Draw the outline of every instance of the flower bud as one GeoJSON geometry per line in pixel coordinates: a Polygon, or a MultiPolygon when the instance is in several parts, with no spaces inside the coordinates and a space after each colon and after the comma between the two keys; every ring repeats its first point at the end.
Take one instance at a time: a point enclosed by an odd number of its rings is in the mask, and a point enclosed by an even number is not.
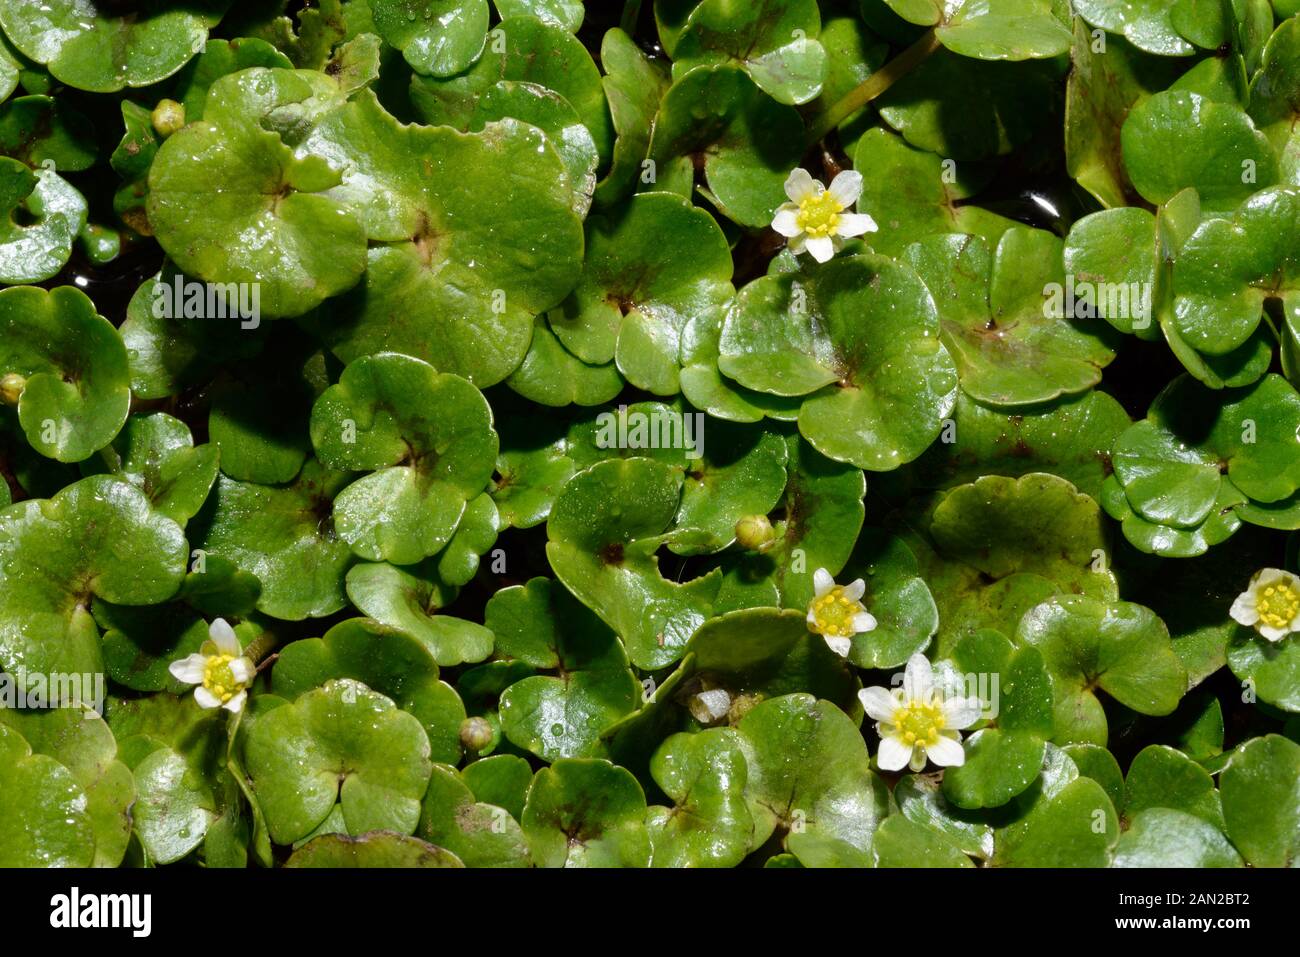
{"type": "Polygon", "coordinates": [[[186,122],[185,109],[181,103],[171,99],[162,99],[151,113],[152,126],[159,136],[166,138],[184,126],[186,122]]]}
{"type": "Polygon", "coordinates": [[[769,519],[764,515],[750,515],[742,518],[736,523],[735,530],[736,539],[743,548],[750,551],[762,551],[769,547],[775,538],[775,533],[769,519]]]}
{"type": "Polygon", "coordinates": [[[488,747],[494,739],[494,732],[492,726],[484,717],[469,717],[462,722],[459,729],[459,737],[462,745],[466,750],[477,753],[488,747]]]}

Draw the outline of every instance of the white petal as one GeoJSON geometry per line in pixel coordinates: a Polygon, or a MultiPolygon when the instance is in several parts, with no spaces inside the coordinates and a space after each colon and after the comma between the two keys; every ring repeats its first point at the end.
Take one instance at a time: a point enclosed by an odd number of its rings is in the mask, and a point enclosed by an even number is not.
{"type": "Polygon", "coordinates": [[[247,691],[241,690],[222,706],[232,713],[237,713],[242,710],[247,698],[247,691]]]}
{"type": "Polygon", "coordinates": [[[1230,618],[1245,626],[1253,626],[1259,619],[1256,596],[1253,587],[1237,596],[1230,609],[1230,618]]]}
{"type": "Polygon", "coordinates": [[[877,627],[877,620],[868,612],[863,611],[855,614],[852,623],[855,632],[860,634],[872,631],[877,627]]]}
{"type": "Polygon", "coordinates": [[[918,652],[910,657],[906,665],[903,685],[908,699],[914,701],[928,701],[933,689],[933,673],[931,664],[925,656],[918,652]]]}
{"type": "Polygon", "coordinates": [[[207,657],[196,653],[171,663],[168,668],[170,674],[178,680],[187,684],[198,684],[202,682],[204,675],[207,657]]]}
{"type": "Polygon", "coordinates": [[[214,709],[219,707],[223,704],[216,696],[205,687],[201,685],[195,689],[194,696],[200,707],[207,709],[214,709]]]}
{"type": "Polygon", "coordinates": [[[246,685],[252,681],[256,674],[256,667],[251,660],[245,657],[239,657],[230,663],[230,668],[232,675],[236,681],[242,685],[246,685]]]}
{"type": "Polygon", "coordinates": [[[797,222],[797,207],[791,203],[786,203],[778,207],[771,224],[772,228],[778,233],[788,238],[796,237],[801,232],[797,222]]]}
{"type": "Polygon", "coordinates": [[[731,704],[731,695],[727,690],[718,688],[700,692],[692,697],[689,707],[693,716],[702,723],[708,724],[717,721],[727,714],[731,704]]]}
{"type": "Polygon", "coordinates": [[[941,734],[937,741],[925,747],[929,758],[935,765],[954,767],[964,765],[964,751],[959,740],[941,734]]]}
{"type": "Polygon", "coordinates": [[[831,238],[827,236],[807,237],[805,244],[807,250],[818,263],[824,263],[832,259],[835,253],[835,245],[831,238]]]}
{"type": "Polygon", "coordinates": [[[241,653],[242,648],[232,627],[222,618],[216,618],[209,624],[209,638],[221,653],[236,656],[241,653]]]}
{"type": "Polygon", "coordinates": [[[832,577],[825,568],[818,568],[814,573],[813,579],[816,597],[821,597],[834,587],[834,582],[832,577]]]}
{"type": "Polygon", "coordinates": [[[1290,632],[1286,629],[1274,628],[1265,624],[1260,624],[1258,627],[1259,632],[1263,637],[1272,642],[1276,642],[1287,636],[1290,632]]]}
{"type": "Polygon", "coordinates": [[[837,228],[837,234],[841,237],[849,238],[859,236],[869,232],[877,231],[878,227],[875,221],[869,214],[846,213],[841,215],[837,228]]]}
{"type": "Polygon", "coordinates": [[[785,191],[790,200],[797,204],[807,197],[820,195],[824,188],[821,183],[814,180],[808,171],[802,168],[796,168],[789,175],[784,185],[785,191]]]}
{"type": "Polygon", "coordinates": [[[942,704],[946,727],[956,729],[964,729],[979,719],[983,709],[982,702],[976,696],[966,698],[948,698],[942,704]]]}
{"type": "Polygon", "coordinates": [[[865,584],[863,579],[859,578],[850,583],[844,587],[843,595],[852,601],[859,601],[865,592],[865,584]]]}
{"type": "Polygon", "coordinates": [[[876,721],[891,722],[898,706],[897,700],[889,689],[879,686],[859,689],[858,696],[867,715],[876,721]]]}
{"type": "Polygon", "coordinates": [[[815,615],[811,608],[810,608],[806,616],[807,623],[812,631],[818,632],[818,623],[815,615]]]}
{"type": "Polygon", "coordinates": [[[786,245],[792,254],[799,255],[806,251],[806,237],[801,232],[800,234],[788,240],[786,245]]]}
{"type": "Polygon", "coordinates": [[[883,737],[877,757],[878,766],[884,771],[897,771],[907,765],[912,757],[913,749],[892,736],[883,737]]]}
{"type": "Polygon", "coordinates": [[[847,657],[852,645],[851,639],[846,637],[834,636],[823,636],[826,643],[834,652],[842,657],[847,657]]]}
{"type": "Polygon", "coordinates": [[[863,183],[863,178],[860,172],[849,170],[845,170],[837,174],[829,187],[829,191],[836,199],[844,210],[850,208],[858,199],[862,191],[863,183]]]}
{"type": "Polygon", "coordinates": [[[909,765],[911,770],[918,773],[924,770],[926,763],[926,752],[923,746],[914,746],[909,765]]]}

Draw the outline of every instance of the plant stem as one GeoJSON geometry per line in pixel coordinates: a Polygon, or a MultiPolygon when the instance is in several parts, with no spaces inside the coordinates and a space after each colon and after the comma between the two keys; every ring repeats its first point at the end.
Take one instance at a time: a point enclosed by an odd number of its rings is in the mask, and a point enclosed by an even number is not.
{"type": "Polygon", "coordinates": [[[641,0],[626,0],[622,13],[620,23],[620,27],[624,32],[630,36],[634,35],[639,17],[641,5],[641,0]]]}
{"type": "Polygon", "coordinates": [[[836,128],[839,124],[885,92],[898,80],[909,73],[933,53],[940,45],[935,31],[932,27],[914,43],[835,103],[820,116],[809,137],[809,146],[814,145],[836,128]]]}

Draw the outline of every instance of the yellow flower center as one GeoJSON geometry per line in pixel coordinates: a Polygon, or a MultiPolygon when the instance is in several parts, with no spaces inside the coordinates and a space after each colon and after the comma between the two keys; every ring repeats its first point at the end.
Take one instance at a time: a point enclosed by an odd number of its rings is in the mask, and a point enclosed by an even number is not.
{"type": "Polygon", "coordinates": [[[1277,629],[1287,629],[1300,611],[1300,592],[1287,582],[1282,581],[1269,584],[1259,591],[1257,597],[1257,609],[1260,619],[1265,625],[1277,629]]]}
{"type": "Polygon", "coordinates": [[[936,701],[931,702],[911,701],[900,708],[895,714],[894,721],[898,736],[908,745],[918,744],[931,745],[936,743],[946,724],[944,713],[941,704],[936,701]]]}
{"type": "Polygon", "coordinates": [[[234,656],[222,654],[208,658],[204,668],[203,686],[223,703],[227,702],[244,687],[234,676],[230,666],[234,656]]]}
{"type": "Polygon", "coordinates": [[[836,585],[825,594],[813,600],[811,609],[817,625],[817,632],[825,636],[851,638],[857,633],[853,625],[854,616],[866,609],[859,601],[848,598],[844,593],[844,587],[836,585]]]}
{"type": "Polygon", "coordinates": [[[819,195],[810,195],[799,201],[799,210],[796,216],[796,223],[800,230],[809,236],[818,237],[832,235],[839,225],[844,206],[828,191],[824,191],[819,195]]]}

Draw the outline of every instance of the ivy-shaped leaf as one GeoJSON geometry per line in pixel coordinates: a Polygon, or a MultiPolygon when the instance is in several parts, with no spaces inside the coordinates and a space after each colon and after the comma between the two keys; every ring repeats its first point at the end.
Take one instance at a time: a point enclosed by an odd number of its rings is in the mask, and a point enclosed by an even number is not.
{"type": "Polygon", "coordinates": [[[420,803],[431,773],[428,738],[416,717],[397,709],[391,700],[350,679],[337,679],[259,717],[249,731],[246,746],[248,768],[274,841],[288,844],[312,833],[339,801],[347,831],[354,836],[380,828],[404,834],[413,832],[419,819],[420,803]]]}
{"type": "Polygon", "coordinates": [[[357,359],[345,369],[338,383],[321,394],[312,409],[311,436],[319,458],[329,468],[354,471],[374,470],[337,493],[332,516],[337,533],[361,558],[411,564],[438,552],[450,540],[469,500],[482,491],[491,476],[498,448],[490,408],[478,389],[460,376],[439,373],[425,362],[395,352],[357,359]]]}
{"type": "Polygon", "coordinates": [[[936,436],[956,397],[956,371],[951,358],[939,339],[939,325],[932,298],[913,271],[882,257],[860,255],[833,260],[807,278],[793,274],[763,277],[747,285],[732,303],[721,334],[719,369],[745,387],[784,396],[806,395],[799,416],[800,432],[824,455],[868,469],[886,471],[918,456],[936,436]]]}
{"type": "Polygon", "coordinates": [[[555,671],[525,678],[506,688],[500,699],[500,718],[504,734],[514,744],[550,762],[561,758],[598,756],[600,735],[610,725],[635,709],[640,702],[641,688],[628,666],[626,653],[614,632],[591,612],[546,578],[534,578],[525,585],[504,588],[494,594],[485,610],[485,624],[495,635],[497,656],[518,659],[541,671],[555,671]]]}

